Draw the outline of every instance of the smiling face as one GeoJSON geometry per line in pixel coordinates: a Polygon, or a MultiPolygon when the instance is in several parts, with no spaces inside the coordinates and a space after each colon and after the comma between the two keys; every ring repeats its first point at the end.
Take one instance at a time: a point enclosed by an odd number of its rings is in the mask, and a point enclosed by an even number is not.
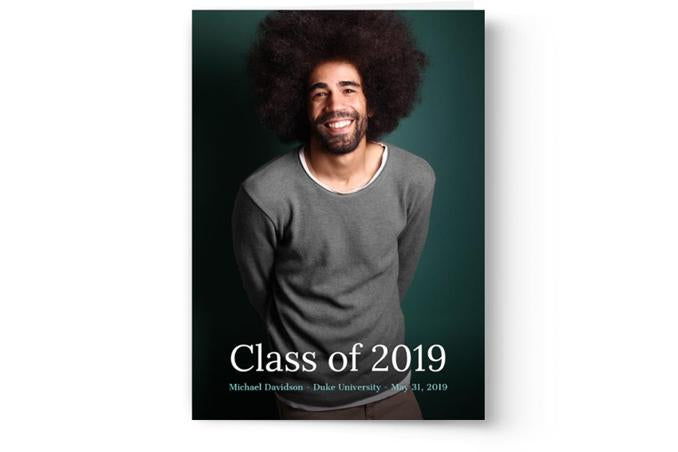
{"type": "Polygon", "coordinates": [[[363,91],[362,80],[355,66],[347,62],[341,61],[329,61],[320,64],[314,68],[309,78],[308,101],[308,112],[311,134],[311,140],[316,140],[326,150],[335,154],[345,154],[354,151],[365,137],[368,117],[367,101],[363,91]]]}

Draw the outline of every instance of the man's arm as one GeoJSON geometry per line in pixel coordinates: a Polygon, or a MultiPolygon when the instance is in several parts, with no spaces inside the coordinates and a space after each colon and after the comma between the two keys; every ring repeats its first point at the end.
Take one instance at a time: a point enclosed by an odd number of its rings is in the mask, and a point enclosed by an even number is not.
{"type": "Polygon", "coordinates": [[[241,187],[236,197],[232,217],[232,231],[234,255],[239,269],[245,290],[251,303],[261,318],[265,321],[267,308],[270,298],[270,277],[273,267],[277,239],[274,225],[268,216],[257,206],[249,195],[241,187]]]}
{"type": "Polygon", "coordinates": [[[399,268],[398,284],[401,302],[402,302],[415,274],[416,268],[427,237],[435,182],[435,177],[432,175],[432,181],[426,192],[419,196],[411,206],[408,212],[408,217],[407,224],[399,236],[398,240],[399,268]]]}

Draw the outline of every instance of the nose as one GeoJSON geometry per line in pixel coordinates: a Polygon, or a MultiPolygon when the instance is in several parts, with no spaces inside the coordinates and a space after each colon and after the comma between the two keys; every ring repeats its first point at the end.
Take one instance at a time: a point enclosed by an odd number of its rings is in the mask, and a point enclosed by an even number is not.
{"type": "Polygon", "coordinates": [[[340,104],[340,99],[335,95],[331,93],[326,97],[326,101],[324,109],[329,112],[337,111],[340,110],[341,102],[340,104]]]}

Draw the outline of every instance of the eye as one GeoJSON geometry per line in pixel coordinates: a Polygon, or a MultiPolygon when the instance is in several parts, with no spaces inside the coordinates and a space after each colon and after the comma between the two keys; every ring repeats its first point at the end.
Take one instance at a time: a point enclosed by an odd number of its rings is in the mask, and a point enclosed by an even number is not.
{"type": "Polygon", "coordinates": [[[321,98],[319,97],[324,97],[328,94],[324,92],[317,92],[313,94],[312,95],[312,99],[321,98]]]}
{"type": "Polygon", "coordinates": [[[345,94],[351,94],[356,92],[356,90],[352,88],[346,88],[344,91],[345,94]]]}

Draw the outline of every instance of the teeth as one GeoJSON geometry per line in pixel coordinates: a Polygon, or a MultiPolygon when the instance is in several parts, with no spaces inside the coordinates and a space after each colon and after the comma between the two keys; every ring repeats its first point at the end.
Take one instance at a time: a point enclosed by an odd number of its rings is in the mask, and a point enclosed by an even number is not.
{"type": "Polygon", "coordinates": [[[344,121],[340,121],[331,123],[328,124],[328,127],[333,128],[342,128],[347,126],[352,122],[349,120],[342,120],[344,121]]]}

